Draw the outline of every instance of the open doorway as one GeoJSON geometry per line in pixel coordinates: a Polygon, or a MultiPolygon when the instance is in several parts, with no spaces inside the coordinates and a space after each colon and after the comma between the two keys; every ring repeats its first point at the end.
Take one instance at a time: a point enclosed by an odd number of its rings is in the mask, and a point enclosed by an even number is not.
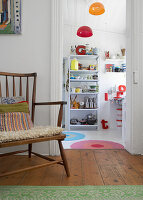
{"type": "MultiPolygon", "coordinates": [[[[67,138],[68,142],[64,141],[65,148],[71,148],[71,146],[78,147],[73,144],[80,142],[88,141],[85,146],[87,147],[91,146],[96,147],[92,140],[109,141],[120,144],[112,148],[123,148],[124,143],[123,140],[126,124],[125,118],[126,102],[126,58],[125,54],[126,44],[126,0],[103,0],[99,1],[105,6],[105,13],[101,15],[96,16],[89,14],[89,6],[96,1],[92,0],[64,0],[64,32],[63,30],[64,37],[63,51],[64,57],[64,68],[63,73],[64,77],[63,98],[69,103],[65,111],[65,131],[67,134],[67,138]],[[77,29],[82,26],[87,26],[91,28],[93,33],[93,37],[83,38],[77,36],[77,29]],[[80,45],[85,46],[86,54],[90,54],[82,57],[76,55],[76,48],[80,45]],[[71,70],[71,61],[75,59],[78,61],[78,70],[71,70]],[[93,122],[87,121],[89,116],[93,122]],[[96,71],[90,70],[93,66],[96,71]]],[[[100,143],[97,146],[102,148],[106,144],[100,143]]],[[[108,149],[113,145],[108,144],[108,149]]]]}

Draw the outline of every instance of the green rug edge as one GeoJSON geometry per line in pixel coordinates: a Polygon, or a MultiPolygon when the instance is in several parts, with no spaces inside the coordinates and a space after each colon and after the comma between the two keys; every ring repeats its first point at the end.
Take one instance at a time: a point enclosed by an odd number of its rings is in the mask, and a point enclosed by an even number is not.
{"type": "Polygon", "coordinates": [[[22,199],[26,200],[33,199],[33,200],[38,199],[47,200],[45,199],[54,200],[84,200],[88,199],[101,200],[143,200],[143,185],[120,185],[110,186],[112,185],[104,186],[93,186],[89,185],[85,186],[19,186],[21,185],[16,186],[12,186],[8,185],[10,186],[0,186],[0,200],[6,200],[4,199],[13,200],[17,200],[22,199]]]}

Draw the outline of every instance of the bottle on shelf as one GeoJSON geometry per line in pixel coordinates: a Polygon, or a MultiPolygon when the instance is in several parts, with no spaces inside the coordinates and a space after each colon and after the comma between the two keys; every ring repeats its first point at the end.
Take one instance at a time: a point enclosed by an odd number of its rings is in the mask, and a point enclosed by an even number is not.
{"type": "Polygon", "coordinates": [[[93,102],[92,98],[90,98],[89,102],[89,106],[92,110],[93,108],[93,102]]]}
{"type": "Polygon", "coordinates": [[[86,96],[85,98],[85,108],[88,109],[89,109],[90,106],[89,101],[89,100],[86,96]]]}
{"type": "Polygon", "coordinates": [[[96,110],[97,106],[97,102],[96,98],[93,98],[93,106],[96,110]]]}

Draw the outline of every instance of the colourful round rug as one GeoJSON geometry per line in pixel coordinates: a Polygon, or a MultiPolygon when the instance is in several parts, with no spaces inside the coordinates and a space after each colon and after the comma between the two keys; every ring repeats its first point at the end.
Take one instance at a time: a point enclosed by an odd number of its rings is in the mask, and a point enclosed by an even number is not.
{"type": "Polygon", "coordinates": [[[85,135],[80,133],[70,132],[62,132],[67,135],[66,136],[66,137],[64,141],[68,141],[79,140],[85,138],[85,135]]]}
{"type": "Polygon", "coordinates": [[[118,143],[113,142],[109,141],[99,140],[87,140],[83,141],[77,142],[71,145],[71,149],[124,149],[124,146],[118,143]]]}

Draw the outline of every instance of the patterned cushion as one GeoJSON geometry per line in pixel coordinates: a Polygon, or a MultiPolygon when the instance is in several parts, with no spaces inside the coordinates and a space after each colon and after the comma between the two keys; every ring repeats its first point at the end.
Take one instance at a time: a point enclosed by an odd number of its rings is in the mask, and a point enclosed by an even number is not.
{"type": "Polygon", "coordinates": [[[16,96],[18,97],[1,97],[0,100],[0,104],[10,104],[17,103],[23,101],[25,101],[25,98],[21,96],[16,96]]]}
{"type": "Polygon", "coordinates": [[[32,127],[32,128],[28,130],[15,131],[11,131],[5,132],[7,131],[1,132],[0,133],[0,144],[3,143],[9,142],[12,141],[18,141],[22,140],[31,139],[39,138],[48,137],[61,134],[63,130],[61,127],[55,127],[43,126],[40,126],[36,127],[32,127]]]}
{"type": "Polygon", "coordinates": [[[8,113],[4,113],[0,114],[0,131],[14,131],[27,130],[33,127],[33,125],[31,121],[30,117],[28,113],[18,112],[6,112],[8,113]]]}
{"type": "Polygon", "coordinates": [[[10,104],[0,104],[0,113],[13,112],[22,112],[29,113],[29,107],[27,102],[18,102],[20,103],[10,104]]]}

